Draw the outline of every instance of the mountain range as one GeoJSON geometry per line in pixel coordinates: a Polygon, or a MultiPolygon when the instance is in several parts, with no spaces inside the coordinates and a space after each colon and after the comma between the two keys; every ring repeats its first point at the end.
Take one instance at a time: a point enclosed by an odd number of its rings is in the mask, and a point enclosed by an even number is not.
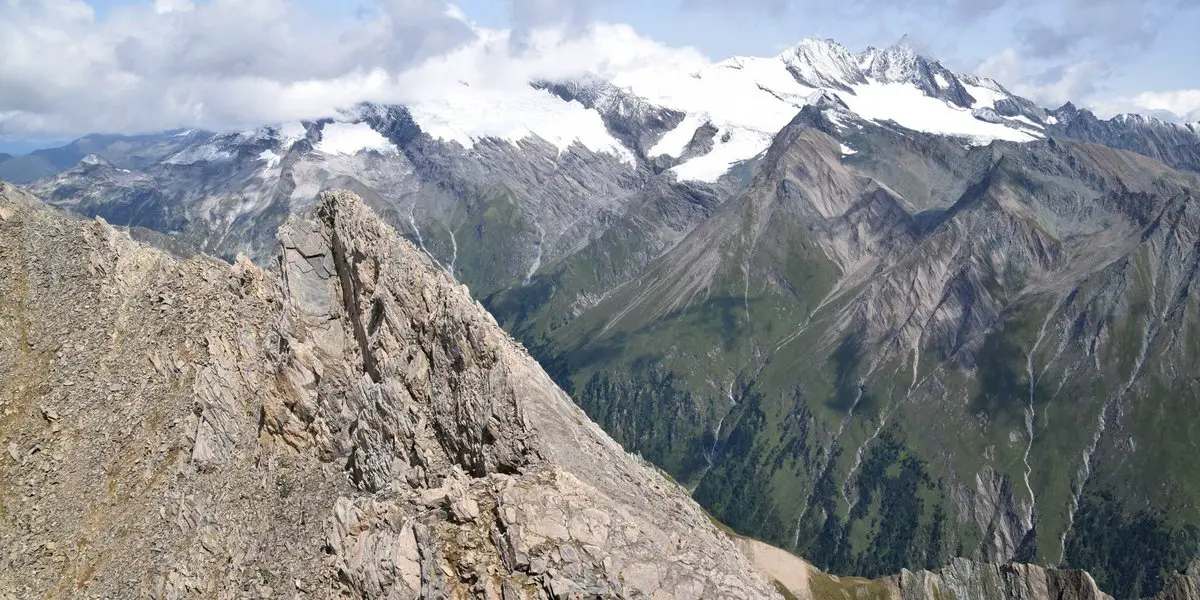
{"type": "Polygon", "coordinates": [[[329,118],[228,133],[187,131],[137,137],[89,136],[67,147],[4,160],[0,169],[51,204],[126,227],[181,254],[197,252],[267,261],[275,254],[278,229],[330,187],[349,188],[446,271],[460,280],[609,434],[674,477],[712,514],[737,530],[806,557],[825,572],[872,577],[945,565],[958,556],[986,562],[1028,562],[1088,569],[1102,589],[1120,598],[1158,594],[1175,571],[1200,554],[1200,477],[1191,461],[1199,436],[1196,296],[1189,292],[1200,261],[1200,134],[1198,128],[1130,114],[1103,120],[1070,104],[1047,110],[987,79],[954,72],[905,44],[853,53],[835,42],[808,40],[772,58],[738,57],[689,73],[656,64],[612,77],[588,76],[501,91],[463,82],[459,95],[407,106],[361,105],[329,118]]]}
{"type": "MultiPolygon", "coordinates": [[[[0,182],[0,293],[0,403],[7,454],[0,462],[1,584],[5,598],[127,596],[182,598],[196,596],[414,598],[804,598],[1101,600],[1108,598],[1086,572],[1025,565],[985,565],[958,557],[938,572],[909,571],[877,580],[833,576],[782,550],[720,529],[681,488],[644,461],[627,454],[583,413],[456,282],[346,191],[324,193],[314,210],[294,215],[280,230],[277,274],[241,259],[232,265],[203,255],[181,260],[138,242],[101,220],[85,221],[0,182]]],[[[1156,600],[1191,600],[1200,596],[1199,561],[1168,579],[1156,600]]]]}

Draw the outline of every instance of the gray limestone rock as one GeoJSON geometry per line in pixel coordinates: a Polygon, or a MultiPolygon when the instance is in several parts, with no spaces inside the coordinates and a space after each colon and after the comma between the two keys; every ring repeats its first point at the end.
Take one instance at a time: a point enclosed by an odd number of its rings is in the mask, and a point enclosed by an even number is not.
{"type": "Polygon", "coordinates": [[[281,230],[279,277],[241,259],[232,265],[201,256],[180,261],[138,243],[104,223],[71,221],[7,184],[0,191],[0,269],[11,275],[0,283],[0,435],[9,455],[0,467],[0,588],[24,597],[526,598],[772,598],[778,593],[681,488],[607,438],[455,281],[348,193],[326,193],[311,218],[294,218],[281,230]]]}

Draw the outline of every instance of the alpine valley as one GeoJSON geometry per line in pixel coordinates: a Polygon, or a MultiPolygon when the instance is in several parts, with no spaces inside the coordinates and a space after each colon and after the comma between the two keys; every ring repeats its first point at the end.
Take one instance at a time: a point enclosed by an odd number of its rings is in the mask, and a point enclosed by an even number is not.
{"type": "Polygon", "coordinates": [[[499,91],[468,81],[447,97],[402,106],[363,104],[323,119],[228,133],[183,131],[141,136],[89,136],[60,149],[0,160],[0,174],[53,206],[102,219],[170,252],[271,261],[279,229],[331,187],[350,190],[440,267],[461,282],[610,436],[675,478],[709,514],[738,532],[803,556],[823,572],[872,578],[974,563],[1025,563],[1088,570],[1100,590],[1120,599],[1159,595],[1200,551],[1200,293],[1191,293],[1200,264],[1200,128],[1132,114],[1105,120],[1070,104],[1046,110],[991,80],[954,72],[905,44],[855,53],[833,41],[805,40],[775,57],[737,57],[691,70],[653,63],[613,76],[531,81],[526,88],[499,91]]]}

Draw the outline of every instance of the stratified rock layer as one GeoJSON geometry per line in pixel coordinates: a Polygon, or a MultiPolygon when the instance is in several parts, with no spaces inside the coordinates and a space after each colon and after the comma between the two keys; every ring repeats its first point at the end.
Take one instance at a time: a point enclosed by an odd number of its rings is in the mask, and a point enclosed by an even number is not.
{"type": "Polygon", "coordinates": [[[231,265],[202,256],[180,262],[99,221],[78,222],[56,213],[8,185],[0,192],[0,379],[0,590],[19,598],[66,597],[577,598],[775,598],[777,592],[678,486],[626,452],[596,427],[467,293],[349,194],[325,194],[313,220],[293,219],[281,231],[280,278],[244,260],[231,265]]]}

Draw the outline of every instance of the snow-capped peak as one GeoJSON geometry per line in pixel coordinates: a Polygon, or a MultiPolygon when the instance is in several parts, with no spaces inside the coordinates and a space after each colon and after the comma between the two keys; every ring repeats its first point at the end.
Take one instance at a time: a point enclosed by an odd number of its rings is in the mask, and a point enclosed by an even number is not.
{"type": "Polygon", "coordinates": [[[1015,98],[995,82],[973,79],[971,84],[933,59],[926,58],[904,40],[884,50],[871,49],[856,55],[834,40],[803,40],[774,58],[736,57],[689,74],[649,66],[638,73],[616,77],[613,84],[656,105],[685,113],[687,117],[649,152],[654,157],[657,150],[679,158],[700,126],[708,126],[720,132],[707,155],[689,157],[673,169],[681,178],[716,182],[733,164],[754,158],[768,147],[774,136],[806,105],[821,103],[878,122],[893,122],[909,129],[968,138],[973,143],[986,143],[992,140],[1030,141],[1041,135],[1040,115],[1025,116],[1025,104],[1013,104],[1001,110],[996,103],[1015,98]]]}
{"type": "Polygon", "coordinates": [[[884,52],[897,56],[903,56],[912,59],[920,58],[928,60],[936,60],[926,53],[918,49],[917,44],[910,35],[906,33],[901,36],[898,40],[886,48],[884,52]]]}
{"type": "Polygon", "coordinates": [[[881,51],[870,49],[863,53],[863,71],[872,78],[886,83],[912,81],[912,79],[921,75],[920,71],[926,61],[906,41],[902,41],[881,51]]]}
{"type": "MultiPolygon", "coordinates": [[[[576,144],[634,166],[644,152],[650,158],[666,155],[679,161],[672,170],[682,179],[716,181],[734,165],[759,155],[804,106],[818,102],[863,119],[894,123],[912,130],[959,136],[980,144],[996,139],[1027,141],[1039,136],[1045,116],[1026,111],[1025,104],[999,104],[1014,98],[998,85],[960,76],[915,50],[905,39],[883,50],[872,49],[856,54],[834,40],[803,40],[775,57],[735,57],[715,63],[700,59],[635,62],[605,74],[593,73],[549,81],[532,81],[527,87],[491,87],[484,81],[462,81],[407,105],[405,118],[411,118],[414,132],[470,149],[482,140],[514,144],[536,137],[563,152],[576,144]],[[624,128],[629,120],[660,111],[676,116],[659,122],[676,124],[671,132],[659,130],[639,139],[624,128]]],[[[380,126],[367,115],[344,114],[335,124],[326,125],[316,149],[329,155],[363,151],[394,152],[395,131],[382,136],[380,126]]]]}
{"type": "Polygon", "coordinates": [[[854,56],[841,44],[832,40],[819,40],[805,39],[786,51],[779,57],[799,83],[812,87],[831,87],[844,90],[855,84],[861,84],[866,82],[854,56]]]}
{"type": "Polygon", "coordinates": [[[1159,121],[1156,119],[1139,114],[1127,113],[1122,113],[1115,116],[1114,119],[1124,124],[1144,125],[1159,121]]]}

